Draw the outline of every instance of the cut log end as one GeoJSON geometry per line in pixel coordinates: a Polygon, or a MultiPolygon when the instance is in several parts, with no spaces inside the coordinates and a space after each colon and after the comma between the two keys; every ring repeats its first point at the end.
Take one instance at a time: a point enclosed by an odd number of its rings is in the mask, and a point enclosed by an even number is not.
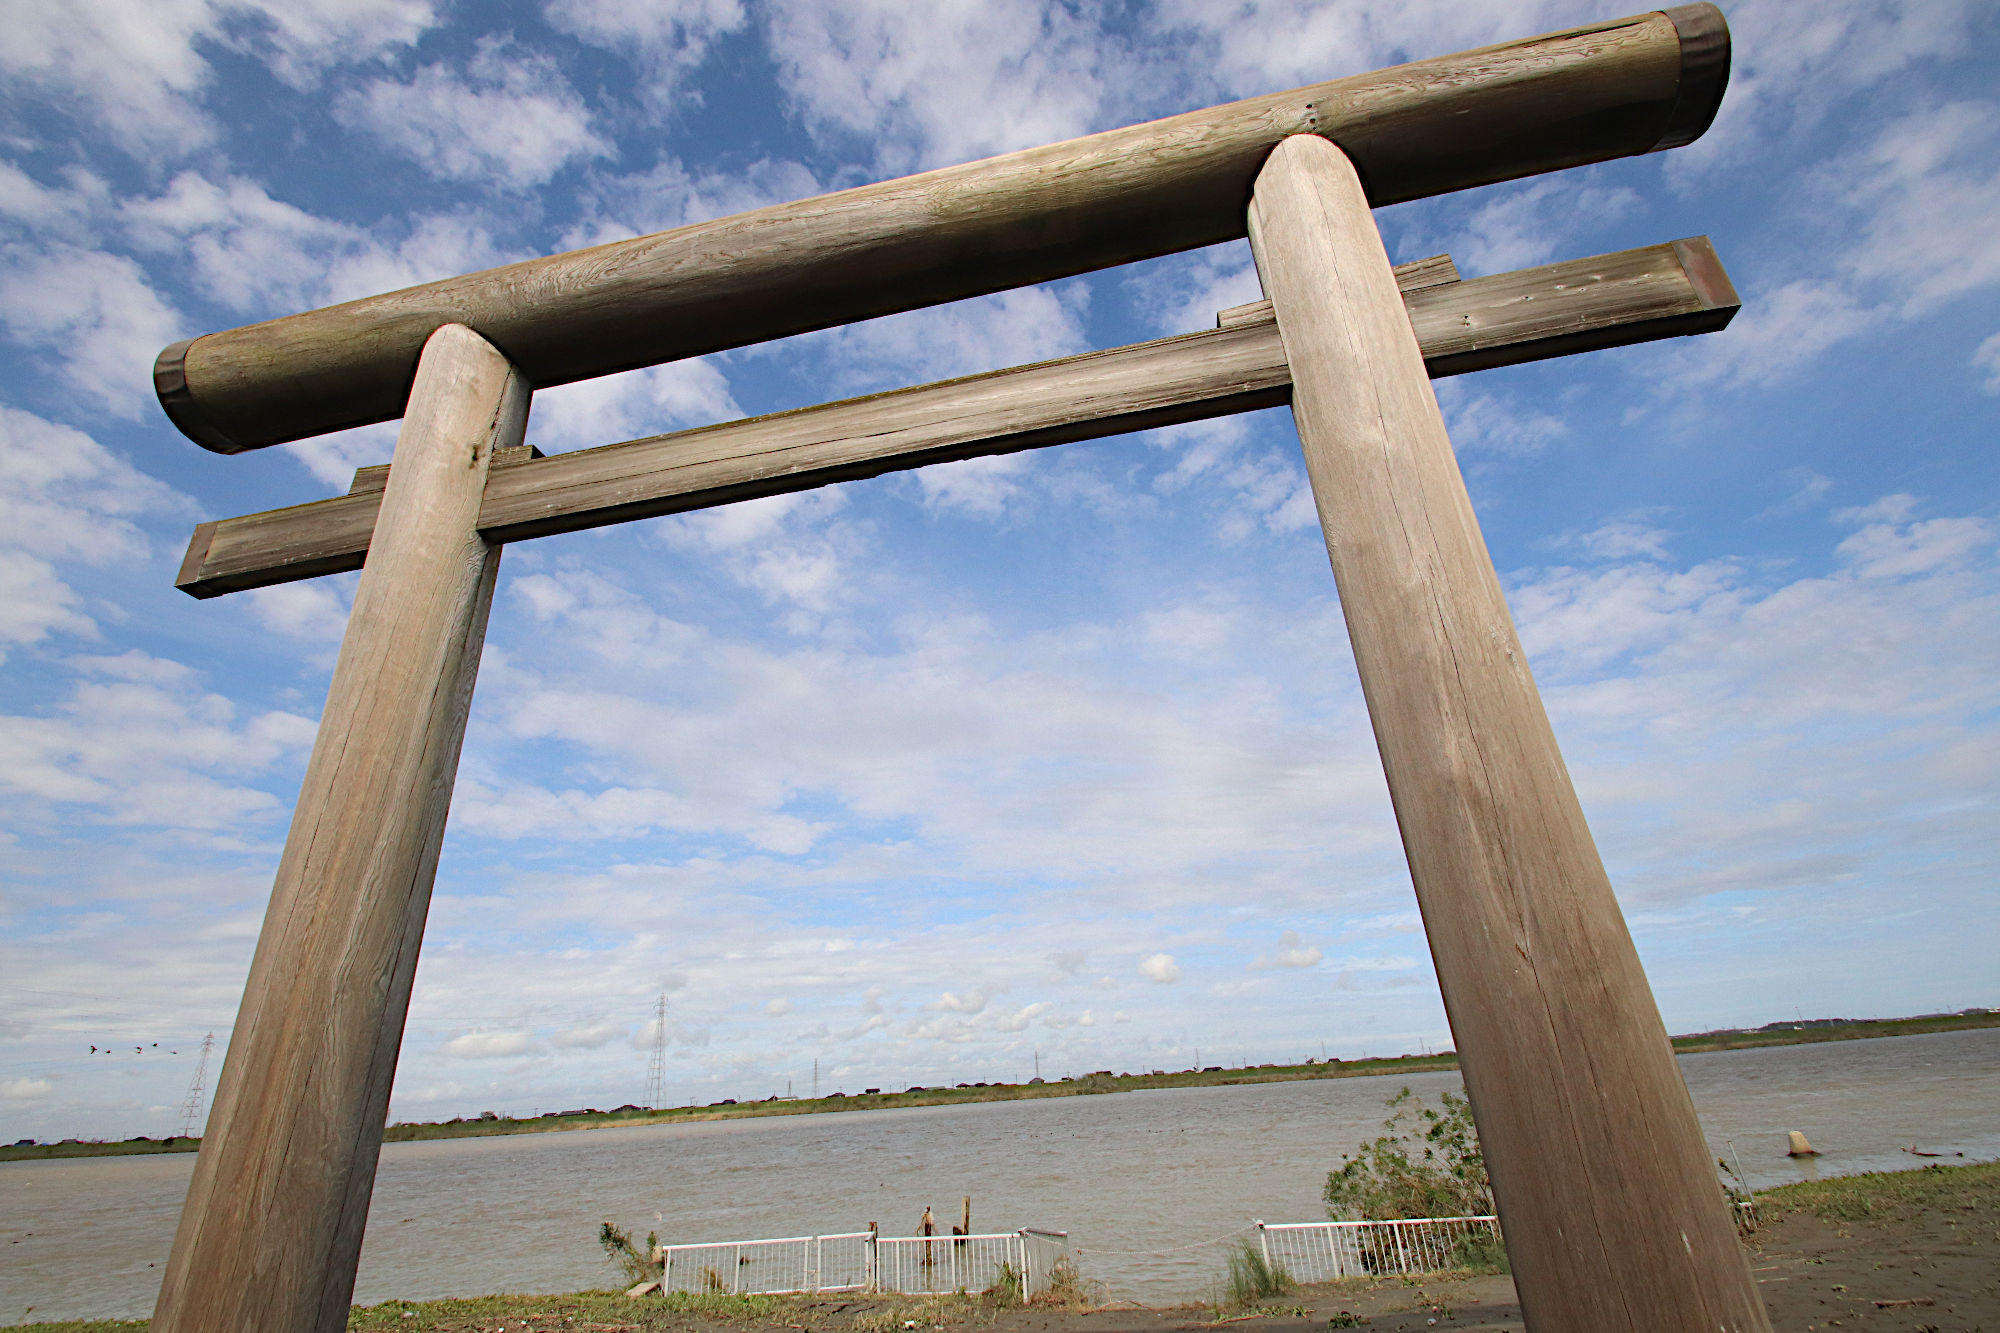
{"type": "Polygon", "coordinates": [[[1683,146],[1701,137],[1713,123],[1728,83],[1731,63],[1731,40],[1726,20],[1720,9],[1710,2],[1671,7],[1662,11],[1673,23],[1680,40],[1682,60],[1678,93],[1664,133],[1652,151],[1661,151],[1683,146]]]}
{"type": "Polygon", "coordinates": [[[158,400],[169,419],[189,439],[210,451],[225,454],[245,452],[250,446],[241,445],[216,428],[197,407],[186,376],[186,360],[188,351],[198,339],[183,339],[164,348],[156,359],[153,375],[158,400]]]}

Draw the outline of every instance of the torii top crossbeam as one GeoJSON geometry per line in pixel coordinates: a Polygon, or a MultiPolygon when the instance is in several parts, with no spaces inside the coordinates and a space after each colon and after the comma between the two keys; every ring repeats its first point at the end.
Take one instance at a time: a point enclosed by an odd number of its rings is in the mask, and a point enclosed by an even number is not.
{"type": "Polygon", "coordinates": [[[1243,238],[1252,183],[1273,146],[1293,134],[1318,134],[1340,145],[1353,162],[1375,207],[1688,143],[1711,124],[1727,79],[1730,43],[1718,9],[1694,4],[1295,89],[1029,150],[424,285],[175,344],[160,354],[154,378],[165,411],[190,438],[217,452],[238,452],[401,416],[423,340],[444,323],[462,323],[493,342],[538,389],[1243,238]]]}
{"type": "Polygon", "coordinates": [[[225,454],[403,416],[392,468],[364,470],[350,496],[201,526],[177,582],[201,597],[362,565],[362,576],[155,1314],[156,1333],[337,1333],[345,1324],[392,1078],[503,543],[953,458],[1046,445],[1290,401],[1525,1311],[1534,1333],[1770,1333],[1657,1010],[1549,726],[1429,386],[1429,376],[1722,327],[1737,300],[1702,238],[1460,283],[1446,260],[1391,269],[1370,206],[1688,143],[1710,124],[1727,78],[1729,39],[1719,11],[1703,3],[1450,56],[335,306],[174,345],[155,367],[162,405],[188,436],[225,454]],[[1247,236],[1268,301],[1223,314],[1215,331],[535,461],[521,442],[534,389],[1247,236]]]}

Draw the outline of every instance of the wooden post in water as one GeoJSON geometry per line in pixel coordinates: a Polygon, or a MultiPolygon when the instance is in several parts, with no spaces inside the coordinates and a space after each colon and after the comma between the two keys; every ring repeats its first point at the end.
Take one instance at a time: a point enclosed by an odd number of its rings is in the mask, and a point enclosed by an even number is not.
{"type": "Polygon", "coordinates": [[[1743,1257],[1670,1044],[1544,712],[1475,517],[1367,199],[1347,155],[1326,139],[1298,135],[1276,147],[1255,183],[1248,228],[1261,277],[1274,308],[1294,384],[1293,409],[1354,652],[1485,1153],[1525,1318],[1534,1333],[1768,1333],[1769,1323],[1743,1257]]]}
{"type": "Polygon", "coordinates": [[[521,442],[531,392],[502,354],[469,329],[448,324],[431,335],[423,349],[376,530],[352,611],[154,1316],[154,1333],[337,1333],[345,1329],[395,1066],[498,566],[499,550],[478,536],[477,519],[492,451],[521,442]]]}

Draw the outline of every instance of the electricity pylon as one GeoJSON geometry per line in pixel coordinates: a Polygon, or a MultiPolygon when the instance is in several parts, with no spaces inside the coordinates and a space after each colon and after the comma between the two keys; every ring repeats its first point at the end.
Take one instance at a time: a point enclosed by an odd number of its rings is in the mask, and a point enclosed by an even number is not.
{"type": "Polygon", "coordinates": [[[658,1109],[664,1105],[664,1085],[667,1026],[666,1022],[667,1000],[666,995],[663,991],[657,1000],[654,1037],[647,1076],[647,1106],[651,1109],[658,1109]]]}
{"type": "Polygon", "coordinates": [[[206,1034],[202,1044],[198,1066],[182,1108],[182,1118],[181,1137],[194,1137],[197,1124],[203,1116],[206,1066],[214,1044],[214,1033],[206,1034]]]}

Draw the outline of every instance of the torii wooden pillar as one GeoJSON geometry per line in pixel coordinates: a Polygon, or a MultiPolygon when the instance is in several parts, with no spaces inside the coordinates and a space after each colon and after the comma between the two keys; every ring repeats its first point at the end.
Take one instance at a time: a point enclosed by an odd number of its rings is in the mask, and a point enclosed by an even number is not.
{"type": "Polygon", "coordinates": [[[334,1333],[344,1326],[404,1019],[501,543],[964,457],[1044,446],[1291,401],[1528,1319],[1536,1333],[1769,1332],[1668,1042],[1535,690],[1427,383],[1434,376],[1722,326],[1736,304],[1703,239],[1461,283],[1447,261],[1389,268],[1370,206],[1688,142],[1708,126],[1727,75],[1727,32],[1712,5],[1693,5],[1340,81],[216,334],[166,349],[155,371],[163,407],[190,438],[226,453],[403,414],[393,467],[361,473],[349,497],[200,526],[177,584],[202,597],[366,564],[155,1316],[156,1333],[334,1333]],[[1269,298],[1206,333],[532,462],[521,459],[529,389],[1204,245],[1249,233],[1269,298]]]}
{"type": "Polygon", "coordinates": [[[1768,1328],[1657,1009],[1549,725],[1462,479],[1365,195],[1347,156],[1327,140],[1299,135],[1279,144],[1257,181],[1248,230],[1294,377],[1293,408],[1354,652],[1492,1182],[1525,1317],[1536,1333],[1768,1328]]]}

